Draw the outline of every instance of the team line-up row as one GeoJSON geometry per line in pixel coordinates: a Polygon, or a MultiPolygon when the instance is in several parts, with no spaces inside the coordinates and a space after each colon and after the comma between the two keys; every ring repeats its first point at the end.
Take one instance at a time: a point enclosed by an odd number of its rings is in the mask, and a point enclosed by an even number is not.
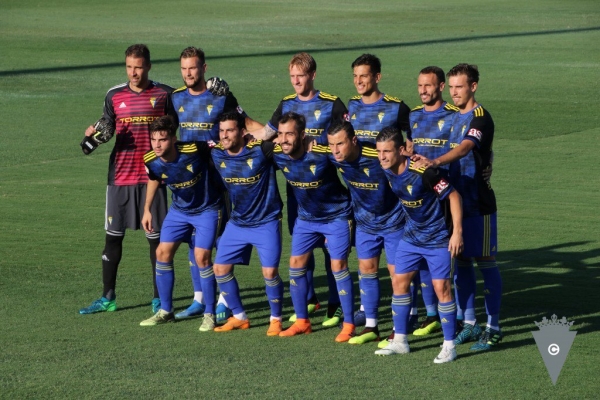
{"type": "Polygon", "coordinates": [[[109,169],[106,203],[106,242],[102,257],[104,290],[101,298],[79,312],[85,314],[116,310],[115,283],[126,229],[146,229],[154,278],[153,316],[139,325],[154,326],[177,319],[203,317],[200,331],[224,332],[251,326],[243,307],[233,265],[248,263],[249,253],[254,246],[260,258],[271,315],[267,335],[286,337],[313,332],[309,314],[320,308],[313,286],[314,248],[324,248],[330,294],[323,326],[335,326],[344,321],[335,341],[362,344],[379,340],[378,315],[380,292],[378,273],[380,253],[385,249],[393,287],[392,308],[394,332],[379,344],[378,355],[409,353],[407,334],[426,335],[442,330],[445,341],[435,363],[454,361],[457,345],[474,340],[471,350],[491,350],[502,338],[499,321],[502,282],[495,258],[497,249],[496,204],[490,181],[494,124],[489,112],[474,100],[480,76],[476,65],[458,64],[446,74],[438,67],[426,67],[418,74],[418,90],[423,104],[411,110],[402,100],[380,92],[381,62],[375,55],[363,54],[351,64],[358,95],[349,100],[347,108],[338,97],[315,89],[316,61],[307,53],[296,54],[289,63],[290,79],[295,93],[282,99],[271,119],[264,126],[250,118],[239,105],[225,82],[218,78],[205,79],[206,64],[203,50],[189,46],[180,54],[181,71],[185,86],[176,90],[148,79],[151,56],[146,45],[132,45],[124,52],[128,82],[111,88],[106,96],[102,120],[87,129],[81,145],[86,155],[115,136],[109,169]],[[282,326],[283,283],[279,274],[282,204],[274,171],[280,170],[287,182],[287,215],[292,238],[289,265],[289,289],[295,312],[287,329],[282,326]],[[173,257],[181,242],[190,243],[190,267],[195,297],[189,308],[175,315],[172,303],[174,280],[173,257]],[[483,275],[488,321],[484,331],[475,320],[475,262],[483,275]],[[347,267],[354,222],[361,309],[354,313],[353,283],[347,267]],[[410,289],[420,286],[428,317],[419,325],[416,321],[416,291],[410,289]],[[447,78],[453,105],[442,100],[447,78]],[[172,191],[172,204],[167,214],[166,186],[172,191]],[[220,228],[225,209],[231,209],[223,232],[220,228]],[[218,246],[213,264],[212,249],[218,236],[218,246]]]}

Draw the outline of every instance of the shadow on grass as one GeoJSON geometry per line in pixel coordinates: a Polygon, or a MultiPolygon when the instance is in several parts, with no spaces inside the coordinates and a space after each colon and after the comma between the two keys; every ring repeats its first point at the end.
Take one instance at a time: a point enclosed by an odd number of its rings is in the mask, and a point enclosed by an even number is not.
{"type": "MultiPolygon", "coordinates": [[[[401,42],[355,46],[336,47],[317,49],[310,49],[310,53],[313,54],[336,51],[371,51],[377,49],[386,49],[400,47],[411,47],[435,44],[452,43],[458,43],[467,41],[480,40],[547,35],[565,34],[587,32],[599,31],[600,27],[597,26],[593,27],[551,30],[527,32],[519,32],[498,34],[478,35],[450,38],[442,38],[409,42],[401,42]]],[[[119,67],[123,67],[123,62],[119,62],[88,65],[84,65],[27,69],[5,71],[0,71],[0,76],[12,76],[28,74],[49,73],[79,70],[98,69],[119,67]]],[[[279,51],[256,53],[249,53],[230,55],[220,55],[209,57],[209,60],[240,59],[240,58],[257,57],[280,56],[293,55],[301,51],[307,51],[307,49],[301,48],[279,51]]],[[[160,59],[151,61],[154,65],[159,64],[178,62],[180,58],[171,58],[169,59],[160,59]]]]}

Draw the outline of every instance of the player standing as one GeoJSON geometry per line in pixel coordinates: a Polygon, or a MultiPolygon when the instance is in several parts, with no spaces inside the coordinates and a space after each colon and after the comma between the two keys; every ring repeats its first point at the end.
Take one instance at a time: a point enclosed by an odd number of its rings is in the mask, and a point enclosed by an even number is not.
{"type": "MultiPolygon", "coordinates": [[[[114,128],[116,141],[110,157],[106,198],[105,227],[106,232],[105,245],[102,255],[103,292],[101,298],[95,301],[89,307],[83,308],[78,312],[85,314],[116,310],[116,295],[115,290],[117,273],[122,254],[122,245],[126,229],[139,230],[143,211],[148,177],[144,168],[143,155],[150,150],[149,125],[158,118],[167,114],[174,115],[170,99],[171,87],[149,80],[148,75],[151,68],[150,53],[146,45],[136,43],[125,50],[125,60],[128,82],[115,86],[108,91],[104,105],[103,116],[114,128]]],[[[159,186],[151,211],[153,216],[153,233],[146,234],[150,247],[150,257],[153,276],[155,280],[156,250],[158,246],[161,226],[167,210],[166,190],[164,186],[159,186]]],[[[152,301],[153,312],[157,312],[160,306],[156,284],[154,279],[154,297],[152,301]]],[[[94,126],[86,128],[83,146],[96,134],[94,126]]]]}
{"type": "MultiPolygon", "coordinates": [[[[210,149],[206,142],[184,143],[176,143],[177,125],[171,116],[164,116],[153,122],[150,128],[152,150],[143,157],[150,180],[147,185],[147,193],[142,224],[147,233],[152,233],[152,216],[150,210],[157,190],[161,182],[165,183],[172,192],[172,203],[163,224],[160,236],[160,243],[157,250],[156,280],[161,302],[161,309],[152,317],[141,322],[140,326],[154,326],[174,320],[172,301],[174,282],[173,258],[180,244],[190,236],[191,232],[195,229],[194,242],[195,257],[201,277],[212,273],[211,256],[221,218],[222,201],[220,188],[216,188],[209,174],[210,149]]],[[[214,326],[214,304],[215,290],[203,287],[213,302],[208,304],[200,331],[212,330],[214,326]]]]}
{"type": "Polygon", "coordinates": [[[278,128],[278,137],[279,145],[275,149],[275,161],[290,185],[298,202],[298,215],[293,230],[290,263],[290,292],[297,318],[291,327],[280,333],[280,336],[290,336],[312,332],[312,327],[308,318],[307,297],[308,288],[307,277],[307,263],[314,248],[325,238],[331,258],[331,266],[341,303],[344,319],[342,330],[335,340],[339,342],[346,342],[354,335],[353,312],[353,285],[347,262],[348,254],[350,250],[352,230],[351,207],[347,190],[340,181],[335,167],[329,160],[327,155],[328,147],[315,145],[309,153],[304,147],[305,118],[301,115],[290,111],[280,118],[278,128]]]}
{"type": "Polygon", "coordinates": [[[503,336],[499,324],[499,315],[502,292],[502,281],[495,257],[497,250],[497,212],[495,195],[490,183],[483,175],[483,171],[491,166],[494,131],[494,123],[489,112],[476,101],[475,96],[478,87],[479,73],[477,66],[470,64],[458,64],[448,72],[449,88],[454,104],[460,111],[454,115],[452,126],[452,150],[430,161],[426,159],[420,160],[418,165],[442,166],[458,161],[450,166],[451,177],[463,199],[465,248],[457,260],[457,272],[456,281],[459,304],[464,313],[464,327],[455,340],[458,344],[474,340],[478,340],[470,350],[489,350],[500,342],[503,336]],[[483,334],[475,318],[475,296],[476,282],[473,263],[474,258],[483,276],[486,311],[488,315],[487,326],[483,334]]]}
{"type": "Polygon", "coordinates": [[[230,196],[233,207],[230,219],[220,240],[214,267],[217,283],[233,314],[223,326],[215,328],[216,333],[239,329],[247,329],[250,325],[241,301],[238,284],[233,272],[233,264],[238,262],[247,247],[256,246],[261,263],[267,296],[271,310],[270,324],[267,332],[267,336],[277,336],[282,330],[281,319],[284,287],[278,270],[282,247],[281,226],[282,203],[277,186],[273,156],[274,143],[270,142],[256,141],[246,145],[243,138],[244,128],[242,117],[234,112],[221,114],[219,126],[220,143],[211,152],[217,170],[221,176],[230,196]]]}
{"type": "Polygon", "coordinates": [[[380,165],[376,150],[372,144],[358,141],[352,125],[345,121],[328,129],[329,148],[331,152],[330,159],[342,176],[349,190],[356,223],[356,234],[355,245],[359,262],[359,284],[361,301],[366,316],[365,327],[361,333],[349,340],[349,344],[361,344],[380,339],[378,325],[378,311],[380,299],[380,288],[378,276],[379,261],[383,247],[386,251],[388,269],[393,276],[396,248],[403,234],[404,220],[404,212],[397,196],[392,192],[385,174],[380,165]]]}
{"type": "Polygon", "coordinates": [[[408,324],[411,305],[410,283],[419,270],[421,262],[425,260],[431,273],[434,289],[439,300],[438,309],[441,319],[444,340],[440,354],[434,359],[434,363],[446,363],[454,360],[457,356],[453,340],[456,328],[456,306],[451,289],[451,259],[461,252],[463,247],[461,198],[445,178],[434,169],[417,169],[412,161],[404,156],[405,145],[401,132],[391,126],[383,129],[376,139],[378,156],[393,191],[399,197],[405,211],[406,219],[404,234],[397,248],[395,263],[395,273],[392,279],[393,288],[392,309],[395,331],[395,336],[385,348],[375,351],[376,355],[390,355],[408,353],[410,350],[407,339],[408,324]],[[451,235],[447,227],[445,212],[441,202],[448,199],[453,227],[451,235]]]}

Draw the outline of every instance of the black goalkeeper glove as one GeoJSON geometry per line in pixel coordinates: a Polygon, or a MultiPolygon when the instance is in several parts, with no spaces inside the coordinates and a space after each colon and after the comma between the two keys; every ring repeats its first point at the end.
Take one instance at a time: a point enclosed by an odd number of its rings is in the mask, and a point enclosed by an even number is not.
{"type": "Polygon", "coordinates": [[[229,94],[229,87],[226,81],[218,77],[212,77],[207,80],[206,85],[207,89],[214,95],[219,96],[225,96],[229,94]]]}

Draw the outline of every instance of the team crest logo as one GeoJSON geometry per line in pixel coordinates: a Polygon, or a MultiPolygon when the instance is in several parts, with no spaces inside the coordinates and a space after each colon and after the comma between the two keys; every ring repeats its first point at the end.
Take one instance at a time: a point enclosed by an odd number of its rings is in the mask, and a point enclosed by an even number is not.
{"type": "Polygon", "coordinates": [[[213,105],[208,105],[206,108],[209,115],[211,114],[213,107],[213,105]]]}
{"type": "Polygon", "coordinates": [[[193,167],[190,163],[186,168],[188,171],[193,173],[194,172],[193,169],[193,167]]]}
{"type": "Polygon", "coordinates": [[[446,122],[442,119],[440,120],[439,120],[437,124],[440,131],[442,130],[445,123],[446,122]]]}
{"type": "Polygon", "coordinates": [[[178,112],[182,113],[183,111],[184,113],[184,109],[183,106],[180,106],[179,110],[178,108],[178,112]]]}
{"type": "Polygon", "coordinates": [[[318,121],[321,115],[321,111],[319,110],[315,110],[314,113],[316,120],[318,121]]]}
{"type": "Polygon", "coordinates": [[[248,159],[247,162],[247,164],[250,168],[251,170],[253,167],[253,159],[248,159]]]}
{"type": "Polygon", "coordinates": [[[419,125],[415,122],[412,128],[412,129],[416,129],[418,126],[419,125]]]}
{"type": "Polygon", "coordinates": [[[284,167],[283,172],[288,173],[289,173],[289,171],[287,167],[284,167]]]}
{"type": "Polygon", "coordinates": [[[363,170],[366,175],[369,176],[371,175],[369,175],[370,171],[369,168],[364,168],[364,170],[363,170]]]}
{"type": "Polygon", "coordinates": [[[407,187],[406,188],[410,195],[412,195],[412,191],[413,187],[412,185],[407,185],[407,187]]]}
{"type": "Polygon", "coordinates": [[[120,108],[126,108],[126,106],[125,102],[122,102],[119,107],[120,108]]]}
{"type": "Polygon", "coordinates": [[[109,225],[112,224],[113,217],[112,216],[108,216],[108,219],[107,217],[109,225]]]}
{"type": "Polygon", "coordinates": [[[161,176],[162,179],[165,179],[169,177],[167,175],[163,173],[161,176]]]}
{"type": "Polygon", "coordinates": [[[224,161],[220,164],[220,168],[226,168],[226,163],[225,165],[224,161]]]}
{"type": "Polygon", "coordinates": [[[309,170],[310,168],[310,170],[313,174],[314,176],[316,172],[316,165],[310,165],[309,170]]]}
{"type": "Polygon", "coordinates": [[[385,114],[384,112],[380,112],[378,115],[379,122],[382,123],[383,117],[384,119],[385,114]]]}
{"type": "Polygon", "coordinates": [[[353,120],[357,119],[356,118],[356,116],[354,113],[351,118],[353,120]]]}
{"type": "Polygon", "coordinates": [[[157,98],[154,97],[150,98],[150,102],[153,108],[154,108],[156,103],[156,99],[157,98]]]}

